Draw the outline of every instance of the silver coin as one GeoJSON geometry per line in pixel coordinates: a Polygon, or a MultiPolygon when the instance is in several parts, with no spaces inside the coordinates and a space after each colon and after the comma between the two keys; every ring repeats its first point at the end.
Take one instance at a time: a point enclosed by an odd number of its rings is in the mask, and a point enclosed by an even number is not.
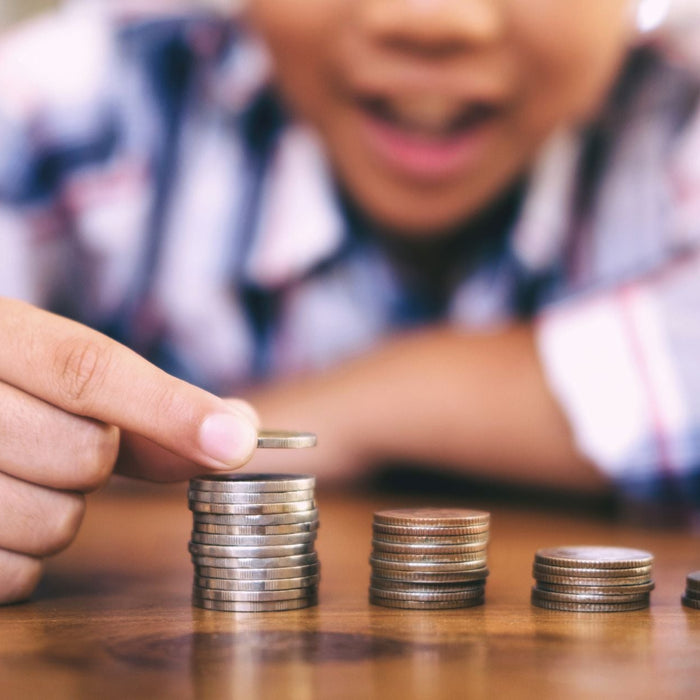
{"type": "Polygon", "coordinates": [[[310,523],[318,523],[318,510],[314,509],[295,512],[263,514],[220,514],[195,512],[193,518],[196,525],[203,524],[226,526],[261,527],[272,527],[310,523]]]}
{"type": "Polygon", "coordinates": [[[426,601],[396,600],[375,596],[370,593],[369,602],[374,605],[393,608],[421,610],[439,610],[476,607],[484,604],[484,596],[474,598],[449,601],[426,601]]]}
{"type": "Polygon", "coordinates": [[[483,597],[484,594],[483,587],[476,587],[473,589],[465,589],[458,592],[425,592],[415,591],[411,592],[407,591],[394,591],[370,587],[370,596],[378,598],[385,598],[395,600],[408,600],[424,602],[430,602],[462,600],[473,598],[483,597]]]}
{"type": "Polygon", "coordinates": [[[572,612],[593,613],[601,613],[624,612],[642,610],[649,607],[649,602],[642,601],[631,603],[609,604],[567,603],[561,603],[550,601],[536,599],[532,598],[531,602],[533,606],[549,610],[572,612]]]}
{"type": "Polygon", "coordinates": [[[223,601],[254,602],[264,602],[295,599],[308,597],[317,593],[317,586],[311,587],[282,590],[262,591],[215,590],[213,589],[202,588],[195,585],[193,588],[193,594],[199,598],[206,599],[223,601]]]}
{"type": "Polygon", "coordinates": [[[225,515],[264,515],[281,513],[307,512],[315,509],[316,505],[313,499],[295,502],[256,504],[227,504],[203,502],[190,499],[188,502],[190,510],[197,512],[225,515]]]}
{"type": "Polygon", "coordinates": [[[476,547],[478,544],[484,549],[488,543],[488,534],[484,535],[466,536],[444,536],[422,535],[393,535],[375,531],[373,541],[398,545],[402,544],[415,546],[422,545],[449,546],[454,545],[467,545],[476,547]]]}
{"type": "Polygon", "coordinates": [[[458,508],[406,508],[402,509],[391,509],[374,512],[374,523],[397,526],[411,526],[428,525],[449,527],[458,526],[467,526],[488,524],[490,519],[489,512],[458,508]]]}
{"type": "Polygon", "coordinates": [[[298,475],[267,473],[246,473],[242,474],[205,475],[190,479],[190,489],[208,491],[215,491],[231,493],[237,492],[244,493],[279,492],[306,490],[313,490],[315,486],[315,476],[306,474],[298,475]]]}
{"type": "Polygon", "coordinates": [[[213,545],[254,547],[284,545],[305,544],[312,543],[316,540],[317,534],[315,531],[311,532],[307,532],[277,535],[236,535],[214,534],[204,533],[193,531],[191,534],[191,542],[196,543],[213,545]]]}
{"type": "Polygon", "coordinates": [[[449,584],[445,583],[435,584],[419,584],[412,582],[403,582],[372,576],[370,579],[370,587],[375,590],[392,591],[410,593],[458,593],[464,591],[479,591],[483,593],[484,587],[482,582],[470,584],[449,584]]]}
{"type": "Polygon", "coordinates": [[[686,588],[694,590],[700,590],[700,571],[696,571],[687,575],[686,580],[686,588]]]}
{"type": "Polygon", "coordinates": [[[307,543],[269,546],[225,546],[201,544],[194,542],[190,542],[188,546],[190,553],[194,555],[228,558],[261,558],[282,557],[286,556],[310,553],[314,551],[314,542],[307,543]]]}
{"type": "Polygon", "coordinates": [[[485,566],[487,560],[485,552],[462,553],[438,555],[428,554],[413,554],[395,553],[373,550],[372,555],[375,560],[388,562],[405,563],[423,562],[427,563],[440,564],[458,563],[485,566]]]}
{"type": "Polygon", "coordinates": [[[479,525],[456,527],[448,527],[427,525],[411,526],[387,525],[375,522],[372,527],[374,533],[382,533],[397,536],[465,536],[467,537],[488,534],[489,530],[489,523],[479,525]]]}
{"type": "Polygon", "coordinates": [[[194,585],[200,588],[215,590],[262,591],[298,589],[307,588],[318,585],[321,576],[317,574],[312,576],[297,578],[248,580],[211,578],[194,576],[194,585]]]}
{"type": "Polygon", "coordinates": [[[593,604],[624,603],[631,603],[645,600],[649,601],[649,593],[644,593],[625,595],[619,595],[615,594],[607,595],[577,594],[558,593],[542,590],[536,587],[532,587],[532,596],[540,600],[545,600],[553,602],[560,602],[589,603],[593,604]]]}
{"type": "Polygon", "coordinates": [[[681,601],[684,606],[689,608],[694,609],[700,610],[700,600],[688,597],[689,596],[685,595],[681,597],[681,601]]]}
{"type": "Polygon", "coordinates": [[[207,503],[228,504],[251,504],[255,505],[277,503],[284,503],[304,501],[310,500],[314,498],[314,489],[281,492],[239,493],[240,492],[231,493],[216,491],[200,491],[193,489],[188,489],[188,500],[193,501],[207,503]]]}
{"type": "Polygon", "coordinates": [[[551,566],[535,562],[533,565],[533,576],[537,578],[540,574],[559,576],[573,576],[579,578],[593,577],[595,578],[614,577],[616,578],[645,576],[649,578],[653,570],[651,565],[637,567],[621,568],[591,568],[551,566]]]}
{"type": "Polygon", "coordinates": [[[417,544],[395,543],[373,538],[372,543],[374,552],[382,552],[398,554],[440,556],[455,554],[458,555],[476,553],[483,553],[486,549],[486,542],[481,542],[470,544],[425,544],[421,543],[417,544]]]}
{"type": "Polygon", "coordinates": [[[208,567],[229,569],[233,568],[238,569],[283,568],[298,566],[304,566],[318,563],[318,553],[314,551],[306,554],[263,558],[259,557],[252,558],[234,557],[215,557],[209,556],[191,555],[192,562],[198,567],[208,567]]]}
{"type": "Polygon", "coordinates": [[[599,546],[581,545],[583,546],[565,546],[541,549],[536,552],[535,559],[537,563],[551,566],[600,569],[621,568],[632,568],[642,566],[648,566],[653,564],[653,555],[646,551],[621,547],[599,546]]]}
{"type": "Polygon", "coordinates": [[[549,576],[549,575],[540,574],[533,577],[540,583],[551,584],[566,586],[589,586],[608,587],[606,586],[644,585],[650,583],[651,579],[648,575],[636,577],[626,577],[617,578],[609,577],[601,578],[585,577],[581,578],[575,577],[549,576]]]}
{"type": "Polygon", "coordinates": [[[320,563],[303,566],[290,567],[248,568],[227,568],[204,566],[194,566],[195,575],[202,578],[213,579],[242,580],[254,580],[252,581],[300,578],[317,575],[320,571],[320,563]]]}
{"type": "Polygon", "coordinates": [[[293,449],[314,447],[317,443],[317,436],[309,432],[301,432],[267,429],[269,430],[259,430],[258,435],[257,448],[293,449]]]}
{"type": "Polygon", "coordinates": [[[489,573],[488,569],[484,568],[461,572],[453,573],[436,573],[392,570],[376,566],[372,568],[373,575],[384,579],[405,582],[430,584],[445,583],[457,583],[478,582],[485,581],[489,573]]]}
{"type": "Polygon", "coordinates": [[[225,612],[251,612],[255,613],[264,612],[279,612],[300,609],[318,605],[318,595],[312,595],[306,598],[278,601],[258,602],[236,601],[219,601],[201,598],[193,594],[192,599],[193,605],[204,609],[225,612]]]}
{"type": "Polygon", "coordinates": [[[630,595],[650,592],[655,588],[655,584],[651,582],[635,585],[614,585],[592,586],[587,585],[583,586],[554,584],[538,581],[536,588],[540,591],[578,595],[608,596],[615,595],[630,595]]]}
{"type": "Polygon", "coordinates": [[[379,569],[413,572],[436,573],[449,573],[462,572],[474,570],[481,570],[486,567],[486,558],[469,561],[463,561],[437,562],[430,560],[425,560],[397,561],[371,556],[370,563],[374,568],[379,569]]]}
{"type": "Polygon", "coordinates": [[[223,535],[256,536],[264,536],[285,535],[315,532],[319,527],[319,520],[283,525],[260,526],[252,525],[231,525],[203,523],[194,518],[193,527],[194,531],[202,533],[223,535]]]}

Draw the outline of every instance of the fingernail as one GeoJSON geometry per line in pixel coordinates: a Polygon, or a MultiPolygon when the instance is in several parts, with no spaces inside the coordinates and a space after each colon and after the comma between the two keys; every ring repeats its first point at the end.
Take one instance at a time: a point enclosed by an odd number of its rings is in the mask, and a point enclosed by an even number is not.
{"type": "Polygon", "coordinates": [[[199,436],[201,449],[212,459],[220,463],[222,468],[239,467],[249,459],[257,445],[257,430],[245,416],[232,414],[217,414],[211,415],[205,419],[200,428],[199,436]]]}

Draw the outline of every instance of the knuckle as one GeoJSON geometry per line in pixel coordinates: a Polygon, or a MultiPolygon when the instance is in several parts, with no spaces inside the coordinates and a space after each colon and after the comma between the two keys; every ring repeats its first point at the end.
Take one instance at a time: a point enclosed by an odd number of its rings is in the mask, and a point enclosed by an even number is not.
{"type": "Polygon", "coordinates": [[[0,575],[0,604],[6,604],[20,602],[29,598],[36,587],[42,575],[43,565],[39,559],[14,553],[3,552],[3,564],[0,575]]]}
{"type": "Polygon", "coordinates": [[[90,422],[86,431],[79,452],[79,457],[75,466],[76,472],[74,489],[84,492],[92,491],[101,487],[109,478],[118,456],[120,440],[120,432],[117,427],[97,422],[90,422]]]}
{"type": "Polygon", "coordinates": [[[57,509],[50,527],[46,532],[45,540],[41,545],[38,555],[43,556],[54,554],[63,550],[71,543],[77,533],[83,518],[85,510],[85,498],[80,494],[64,493],[62,502],[57,509]]]}
{"type": "Polygon", "coordinates": [[[103,384],[110,363],[110,354],[106,344],[94,339],[73,338],[59,345],[55,354],[56,369],[60,391],[77,407],[88,407],[103,384]]]}

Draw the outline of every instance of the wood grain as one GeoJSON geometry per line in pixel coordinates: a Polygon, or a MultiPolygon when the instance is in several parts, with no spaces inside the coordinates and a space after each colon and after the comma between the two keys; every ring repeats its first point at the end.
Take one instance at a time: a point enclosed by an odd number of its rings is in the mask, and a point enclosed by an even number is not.
{"type": "MultiPolygon", "coordinates": [[[[679,601],[687,572],[700,568],[698,538],[686,532],[657,532],[624,527],[591,519],[566,517],[521,509],[493,509],[486,606],[452,611],[403,611],[370,606],[367,601],[372,511],[379,508],[428,503],[357,495],[320,494],[321,524],[318,547],[322,563],[320,606],[308,610],[260,614],[230,614],[198,610],[189,603],[192,570],[186,548],[191,522],[184,487],[115,486],[92,498],[83,529],[72,547],[49,563],[47,577],[31,603],[0,608],[0,698],[227,698],[402,698],[451,697],[536,698],[697,698],[700,686],[700,612],[682,608],[679,601]],[[655,589],[649,611],[609,614],[558,613],[532,608],[529,602],[531,560],[536,548],[571,543],[624,545],[649,549],[656,554],[655,589]]],[[[437,504],[483,507],[481,503],[441,502],[437,504]]]]}

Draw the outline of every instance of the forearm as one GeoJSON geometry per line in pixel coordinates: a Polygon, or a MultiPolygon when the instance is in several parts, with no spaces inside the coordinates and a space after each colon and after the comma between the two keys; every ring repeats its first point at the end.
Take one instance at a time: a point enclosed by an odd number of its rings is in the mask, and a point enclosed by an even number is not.
{"type": "Polygon", "coordinates": [[[321,474],[346,472],[384,461],[411,461],[481,475],[499,480],[590,490],[605,489],[605,480],[576,452],[567,423],[547,387],[539,363],[531,329],[522,325],[491,334],[474,335],[447,328],[425,331],[393,341],[373,353],[320,376],[303,379],[253,397],[265,424],[283,421],[318,431],[323,448],[313,458],[321,474]]]}

